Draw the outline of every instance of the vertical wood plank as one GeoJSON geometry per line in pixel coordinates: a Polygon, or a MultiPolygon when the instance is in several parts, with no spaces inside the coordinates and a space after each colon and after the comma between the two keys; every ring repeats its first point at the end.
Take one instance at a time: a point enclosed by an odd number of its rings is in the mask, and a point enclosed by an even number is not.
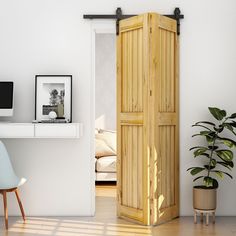
{"type": "Polygon", "coordinates": [[[132,56],[132,32],[127,32],[128,38],[128,43],[127,41],[128,47],[128,69],[127,67],[128,74],[127,78],[128,84],[128,102],[127,100],[128,110],[130,112],[132,112],[133,102],[132,103],[133,91],[132,84],[133,80],[132,69],[133,65],[132,56]]]}
{"type": "Polygon", "coordinates": [[[123,34],[120,34],[120,36],[116,38],[116,45],[117,69],[116,87],[117,91],[116,90],[117,96],[117,112],[116,116],[117,120],[117,205],[117,216],[121,215],[120,207],[122,204],[122,183],[123,179],[121,165],[121,160],[122,154],[121,152],[122,148],[121,135],[122,130],[121,129],[120,116],[122,108],[123,97],[122,76],[123,78],[122,70],[123,66],[122,61],[122,57],[124,52],[121,46],[122,44],[123,46],[123,34]]]}
{"type": "Polygon", "coordinates": [[[175,133],[175,203],[177,207],[177,214],[179,214],[179,39],[177,35],[175,33],[174,39],[175,37],[175,106],[177,119],[177,123],[175,133]]]}
{"type": "Polygon", "coordinates": [[[175,193],[174,195],[175,189],[174,190],[175,174],[175,167],[174,169],[175,165],[175,130],[174,126],[171,126],[171,201],[170,199],[171,205],[174,205],[174,201],[175,197],[174,198],[175,193]]]}
{"type": "Polygon", "coordinates": [[[171,164],[171,154],[170,152],[172,143],[171,142],[171,126],[167,126],[166,129],[167,127],[167,137],[166,141],[167,155],[167,197],[166,201],[168,208],[171,204],[170,203],[170,197],[171,193],[170,191],[171,183],[171,179],[170,177],[171,173],[170,169],[171,165],[170,162],[171,164]]]}
{"type": "MultiPolygon", "coordinates": [[[[128,139],[128,131],[126,126],[123,126],[124,134],[122,138],[124,143],[124,150],[125,152],[123,157],[124,159],[124,166],[122,169],[122,170],[124,173],[124,187],[122,197],[123,195],[124,201],[124,205],[127,206],[129,205],[128,192],[128,183],[129,177],[128,173],[129,169],[128,162],[128,151],[127,147],[128,139]]],[[[129,37],[128,32],[124,32],[126,33],[123,33],[125,37],[124,47],[125,53],[125,62],[124,69],[125,75],[123,79],[123,81],[125,89],[125,110],[123,111],[128,112],[129,110],[129,97],[128,92],[129,82],[128,78],[129,74],[129,37]]]]}
{"type": "Polygon", "coordinates": [[[175,74],[174,76],[175,68],[175,50],[174,48],[175,44],[174,40],[175,36],[174,33],[171,33],[170,48],[170,60],[171,66],[170,70],[171,82],[170,92],[171,98],[171,112],[175,112],[176,111],[175,108],[175,74]]]}
{"type": "Polygon", "coordinates": [[[166,112],[171,112],[171,108],[170,99],[171,95],[169,94],[171,94],[170,87],[170,79],[171,81],[170,75],[171,71],[169,70],[171,70],[170,63],[170,32],[167,31],[166,34],[166,66],[165,64],[166,70],[166,112]]]}
{"type": "Polygon", "coordinates": [[[160,126],[157,129],[158,133],[157,134],[159,138],[159,139],[155,141],[158,141],[157,145],[158,157],[157,162],[158,160],[158,198],[156,213],[157,215],[159,212],[159,210],[161,206],[161,200],[163,193],[163,180],[162,175],[163,157],[163,152],[161,148],[162,146],[162,130],[160,126]]]}
{"type": "Polygon", "coordinates": [[[138,127],[138,135],[137,133],[138,140],[138,144],[137,148],[138,152],[138,207],[139,209],[143,209],[143,193],[142,189],[143,183],[143,172],[142,170],[143,166],[142,162],[143,154],[143,150],[142,148],[143,144],[143,140],[142,127],[138,127]]]}
{"type": "Polygon", "coordinates": [[[137,111],[141,112],[142,110],[143,112],[143,69],[142,71],[143,65],[143,36],[142,29],[139,29],[138,32],[138,54],[137,52],[138,60],[138,78],[137,76],[138,82],[138,107],[137,111]]]}
{"type": "Polygon", "coordinates": [[[122,203],[123,205],[127,205],[127,194],[126,196],[127,192],[126,190],[127,182],[126,184],[127,179],[126,175],[127,171],[126,162],[127,157],[126,156],[126,147],[125,143],[126,141],[125,139],[126,135],[125,128],[124,126],[120,129],[122,130],[121,133],[122,139],[121,137],[122,141],[122,152],[121,156],[122,166],[121,164],[122,172],[122,203]]]}
{"type": "Polygon", "coordinates": [[[150,72],[149,68],[150,68],[149,60],[150,40],[149,42],[150,32],[150,15],[146,15],[148,16],[144,18],[143,37],[143,65],[142,63],[143,71],[143,123],[144,121],[143,130],[143,158],[142,162],[143,170],[142,168],[143,174],[143,180],[144,178],[143,185],[142,193],[143,195],[143,212],[146,217],[143,220],[144,224],[150,224],[150,208],[149,193],[150,195],[149,188],[150,179],[149,172],[150,149],[149,140],[149,125],[150,106],[149,102],[150,80],[150,72]]]}
{"type": "Polygon", "coordinates": [[[132,68],[133,76],[132,81],[133,79],[132,94],[133,96],[132,101],[133,99],[132,104],[133,105],[132,110],[133,112],[137,112],[138,111],[137,107],[138,109],[138,32],[136,29],[133,33],[133,40],[132,45],[133,43],[133,49],[132,54],[133,52],[132,59],[133,63],[132,68]]]}
{"type": "Polygon", "coordinates": [[[138,208],[138,184],[139,186],[138,177],[139,173],[138,172],[138,155],[137,151],[138,141],[137,143],[138,139],[137,126],[133,126],[133,134],[132,132],[133,143],[132,147],[133,153],[132,152],[133,160],[132,168],[133,174],[133,178],[132,180],[133,186],[132,190],[133,194],[133,206],[134,208],[138,208]]]}
{"type": "Polygon", "coordinates": [[[162,82],[162,86],[164,87],[161,88],[163,92],[163,97],[159,99],[163,100],[162,101],[162,110],[161,110],[162,112],[166,111],[166,33],[163,29],[162,31],[162,51],[163,49],[162,54],[162,73],[163,73],[161,78],[162,82]]]}
{"type": "Polygon", "coordinates": [[[150,217],[150,224],[156,224],[156,216],[154,208],[157,203],[157,185],[156,187],[157,179],[156,159],[157,157],[155,145],[155,140],[157,135],[155,135],[156,125],[155,117],[156,117],[155,107],[158,103],[156,97],[158,93],[156,80],[158,79],[157,75],[158,73],[157,66],[159,61],[157,56],[158,48],[158,42],[159,44],[158,38],[156,27],[158,20],[158,16],[153,14],[150,17],[150,28],[149,43],[151,50],[149,53],[149,65],[150,69],[149,80],[149,144],[150,148],[149,173],[150,184],[149,185],[150,205],[149,207],[151,212],[150,217]]]}
{"type": "Polygon", "coordinates": [[[127,145],[128,151],[128,187],[127,185],[128,189],[127,191],[128,193],[128,206],[132,207],[133,206],[132,204],[132,200],[133,192],[131,191],[132,189],[133,184],[132,181],[133,170],[132,165],[132,127],[129,126],[127,127],[128,131],[128,140],[127,144],[129,145],[127,145]]]}
{"type": "Polygon", "coordinates": [[[167,155],[166,142],[167,136],[166,138],[167,134],[166,133],[167,129],[166,131],[166,126],[162,126],[163,135],[162,139],[163,139],[162,145],[163,155],[163,170],[162,168],[163,176],[163,202],[162,207],[165,208],[166,206],[167,185],[167,155]]]}
{"type": "Polygon", "coordinates": [[[122,110],[120,111],[124,112],[127,111],[127,103],[126,105],[127,99],[126,101],[127,93],[127,67],[126,69],[127,65],[127,35],[126,33],[122,33],[123,42],[122,43],[122,79],[121,77],[122,84],[122,89],[121,93],[122,97],[122,110]]]}
{"type": "Polygon", "coordinates": [[[158,30],[159,34],[159,37],[157,43],[158,41],[158,49],[159,53],[158,57],[159,61],[159,72],[158,76],[159,75],[157,78],[159,79],[156,81],[158,88],[159,95],[158,98],[160,99],[157,99],[158,103],[157,111],[160,112],[162,111],[162,99],[164,95],[163,94],[163,84],[162,86],[163,71],[162,60],[159,59],[162,58],[163,51],[162,46],[162,38],[163,38],[162,34],[162,30],[158,30]]]}

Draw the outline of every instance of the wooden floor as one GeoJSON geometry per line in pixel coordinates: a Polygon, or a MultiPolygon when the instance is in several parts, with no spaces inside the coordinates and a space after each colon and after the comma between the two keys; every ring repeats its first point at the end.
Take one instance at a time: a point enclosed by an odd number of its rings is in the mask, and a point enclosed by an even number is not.
{"type": "Polygon", "coordinates": [[[100,236],[104,235],[115,236],[147,236],[151,235],[162,236],[201,236],[205,235],[230,236],[236,236],[236,217],[217,217],[215,225],[206,226],[199,223],[197,225],[193,224],[193,217],[181,217],[170,222],[156,227],[147,227],[136,225],[120,219],[117,219],[115,213],[116,209],[115,198],[116,190],[114,186],[110,188],[107,186],[98,186],[96,190],[97,197],[96,198],[96,217],[28,217],[26,222],[24,225],[21,219],[22,218],[10,217],[9,222],[9,229],[7,233],[4,229],[3,218],[0,218],[0,236],[44,236],[48,235],[63,236],[100,236]]]}

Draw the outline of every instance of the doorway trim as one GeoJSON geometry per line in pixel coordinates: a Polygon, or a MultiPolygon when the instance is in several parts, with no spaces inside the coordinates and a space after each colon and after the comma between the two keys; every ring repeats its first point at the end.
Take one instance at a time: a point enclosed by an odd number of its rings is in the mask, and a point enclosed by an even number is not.
{"type": "Polygon", "coordinates": [[[91,21],[91,86],[91,118],[91,123],[90,143],[91,147],[90,145],[91,171],[91,193],[92,191],[91,198],[91,215],[95,215],[96,198],[95,179],[95,166],[94,162],[95,152],[95,81],[96,73],[95,75],[96,57],[96,34],[116,34],[116,28],[113,20],[93,20],[95,21],[91,21]]]}

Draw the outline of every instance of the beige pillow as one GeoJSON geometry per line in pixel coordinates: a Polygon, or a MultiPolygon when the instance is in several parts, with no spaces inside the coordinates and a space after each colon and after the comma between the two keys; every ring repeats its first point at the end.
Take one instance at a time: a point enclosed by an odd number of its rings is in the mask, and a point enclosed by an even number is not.
{"type": "Polygon", "coordinates": [[[96,137],[95,143],[96,145],[95,154],[97,158],[105,156],[112,156],[117,154],[108,146],[104,140],[98,139],[96,137]]]}
{"type": "Polygon", "coordinates": [[[96,134],[96,139],[103,140],[108,146],[110,148],[114,151],[115,154],[113,155],[116,155],[116,132],[110,131],[100,130],[98,134],[96,134]]]}

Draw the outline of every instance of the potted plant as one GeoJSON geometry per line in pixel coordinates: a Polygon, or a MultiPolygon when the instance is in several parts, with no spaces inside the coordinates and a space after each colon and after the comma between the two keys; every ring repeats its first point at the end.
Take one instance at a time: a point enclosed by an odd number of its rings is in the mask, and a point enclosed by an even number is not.
{"type": "Polygon", "coordinates": [[[236,135],[236,133],[234,130],[236,127],[236,112],[228,117],[226,111],[215,107],[208,107],[211,114],[216,120],[216,122],[204,121],[200,121],[194,124],[193,127],[200,127],[202,130],[198,133],[193,135],[192,137],[200,136],[203,140],[205,144],[200,146],[191,147],[190,151],[193,151],[194,158],[198,157],[201,158],[202,165],[193,167],[187,169],[194,177],[193,182],[197,181],[201,181],[201,184],[193,187],[193,208],[201,210],[216,210],[216,191],[218,187],[218,183],[217,179],[222,179],[226,176],[232,178],[232,176],[228,173],[234,166],[233,159],[234,155],[231,149],[236,147],[236,142],[231,138],[229,132],[225,138],[225,131],[227,130],[231,133],[231,137],[236,135]]]}

